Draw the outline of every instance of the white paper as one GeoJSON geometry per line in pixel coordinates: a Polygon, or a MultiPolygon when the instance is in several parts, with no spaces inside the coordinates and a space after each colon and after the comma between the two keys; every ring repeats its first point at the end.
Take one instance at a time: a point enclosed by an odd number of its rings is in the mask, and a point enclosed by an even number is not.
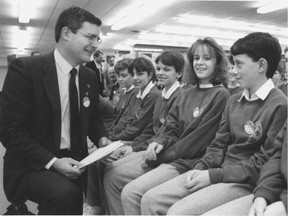
{"type": "Polygon", "coordinates": [[[79,162],[84,165],[79,167],[79,169],[88,165],[106,156],[111,153],[118,148],[124,144],[119,140],[119,141],[112,142],[110,145],[96,149],[96,150],[79,162]]]}

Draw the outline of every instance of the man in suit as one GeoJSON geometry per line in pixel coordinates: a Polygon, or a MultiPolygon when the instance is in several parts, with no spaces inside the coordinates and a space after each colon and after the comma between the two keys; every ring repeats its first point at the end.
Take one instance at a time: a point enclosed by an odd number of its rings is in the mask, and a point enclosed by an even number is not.
{"type": "Polygon", "coordinates": [[[49,215],[54,214],[82,214],[83,203],[82,186],[82,179],[84,169],[79,169],[81,159],[88,155],[87,146],[87,135],[94,144],[100,146],[109,144],[102,121],[99,117],[98,108],[99,98],[97,80],[94,72],[80,64],[88,61],[98,47],[101,20],[89,12],[78,7],[70,7],[62,12],[59,16],[55,28],[55,37],[57,44],[56,49],[48,55],[33,57],[18,58],[10,64],[3,88],[3,101],[0,114],[0,139],[6,150],[4,158],[4,189],[8,200],[13,203],[20,204],[28,200],[38,203],[39,214],[49,215]]]}
{"type": "Polygon", "coordinates": [[[102,71],[102,63],[101,65],[103,58],[103,53],[99,50],[98,50],[94,53],[93,58],[95,58],[91,61],[86,63],[85,66],[95,71],[98,81],[99,93],[102,97],[106,96],[106,91],[105,87],[106,79],[104,74],[102,71]]]}

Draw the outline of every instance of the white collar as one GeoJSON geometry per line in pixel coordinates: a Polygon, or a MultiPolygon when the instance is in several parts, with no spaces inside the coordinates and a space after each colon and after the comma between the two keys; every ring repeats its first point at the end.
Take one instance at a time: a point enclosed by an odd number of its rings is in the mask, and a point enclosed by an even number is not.
{"type": "Polygon", "coordinates": [[[138,95],[137,93],[136,97],[141,99],[143,100],[145,97],[150,91],[154,86],[153,82],[151,81],[150,81],[144,90],[142,94],[141,91],[141,90],[140,88],[138,95]]]}
{"type": "Polygon", "coordinates": [[[209,83],[210,84],[201,84],[200,82],[199,87],[200,88],[210,88],[215,87],[213,85],[209,83]]]}
{"type": "MultiPolygon", "coordinates": [[[[67,62],[65,58],[60,54],[57,48],[54,51],[54,56],[56,64],[58,65],[60,69],[64,74],[65,76],[69,74],[73,67],[72,66],[69,62],[67,62]]],[[[79,66],[78,64],[75,68],[76,68],[78,73],[79,70],[79,66]]]]}
{"type": "Polygon", "coordinates": [[[176,90],[180,85],[178,81],[176,81],[168,90],[167,92],[165,88],[162,90],[162,98],[167,99],[171,98],[170,97],[176,90]]]}
{"type": "Polygon", "coordinates": [[[126,87],[122,88],[122,91],[125,96],[128,92],[129,92],[133,90],[135,87],[133,84],[127,89],[126,87]]]}
{"type": "Polygon", "coordinates": [[[239,102],[241,101],[244,96],[247,101],[254,101],[260,99],[264,101],[265,100],[272,89],[276,87],[275,86],[272,80],[273,79],[268,79],[253,95],[252,94],[250,99],[249,94],[249,90],[245,88],[241,96],[238,101],[239,102]]]}

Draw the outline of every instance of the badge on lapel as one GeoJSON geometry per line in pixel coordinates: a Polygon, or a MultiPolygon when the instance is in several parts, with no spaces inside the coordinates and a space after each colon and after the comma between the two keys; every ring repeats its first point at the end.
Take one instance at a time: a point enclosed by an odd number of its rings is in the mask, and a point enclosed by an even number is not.
{"type": "Polygon", "coordinates": [[[262,136],[263,132],[263,129],[261,124],[258,120],[255,124],[251,121],[247,121],[244,126],[244,130],[249,136],[250,137],[254,137],[252,138],[258,139],[262,136]]]}
{"type": "Polygon", "coordinates": [[[90,106],[90,100],[88,96],[85,96],[83,99],[83,106],[87,108],[90,106]]]}

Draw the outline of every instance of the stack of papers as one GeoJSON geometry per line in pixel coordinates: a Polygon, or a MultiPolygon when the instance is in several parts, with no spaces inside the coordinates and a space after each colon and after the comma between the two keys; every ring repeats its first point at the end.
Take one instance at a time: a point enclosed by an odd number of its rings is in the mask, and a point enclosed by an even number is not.
{"type": "Polygon", "coordinates": [[[84,167],[104,157],[108,155],[121,146],[124,145],[121,141],[114,141],[116,142],[112,142],[110,145],[103,147],[102,147],[96,150],[92,153],[82,160],[79,162],[83,164],[83,165],[79,167],[79,169],[84,167]]]}

